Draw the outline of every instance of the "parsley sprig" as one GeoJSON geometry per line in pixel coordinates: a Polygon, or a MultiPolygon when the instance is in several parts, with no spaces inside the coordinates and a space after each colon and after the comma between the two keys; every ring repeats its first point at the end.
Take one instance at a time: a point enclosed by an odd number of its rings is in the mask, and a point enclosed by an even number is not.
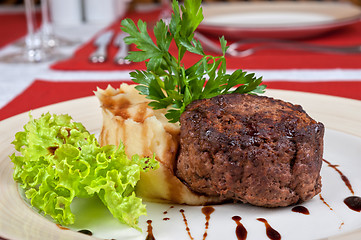
{"type": "Polygon", "coordinates": [[[154,27],[155,43],[148,33],[147,23],[139,20],[137,25],[130,19],[123,19],[121,29],[131,35],[124,40],[128,44],[135,44],[140,51],[131,51],[127,58],[132,61],[137,62],[145,61],[146,65],[146,70],[136,70],[130,74],[134,82],[140,84],[135,87],[144,95],[152,100],[149,105],[155,109],[169,108],[166,116],[170,122],[177,122],[188,104],[195,100],[209,98],[222,94],[237,93],[248,93],[252,94],[263,93],[266,86],[262,84],[262,77],[257,78],[254,74],[250,74],[240,69],[235,71],[231,74],[226,73],[226,60],[225,55],[227,48],[227,41],[221,36],[220,43],[223,54],[222,56],[214,56],[205,54],[200,42],[194,38],[194,32],[202,21],[204,19],[201,6],[201,0],[185,0],[184,5],[180,6],[176,0],[172,2],[173,13],[168,26],[163,20],[159,20],[154,27]],[[186,68],[182,62],[182,60],[187,51],[200,56],[200,58],[193,66],[186,68]],[[178,55],[174,56],[169,52],[170,44],[175,44],[178,50],[178,55]]]}

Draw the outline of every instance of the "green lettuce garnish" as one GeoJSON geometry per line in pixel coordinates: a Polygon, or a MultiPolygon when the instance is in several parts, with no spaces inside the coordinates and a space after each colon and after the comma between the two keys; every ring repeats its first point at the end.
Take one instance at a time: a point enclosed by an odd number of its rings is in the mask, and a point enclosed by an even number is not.
{"type": "Polygon", "coordinates": [[[125,153],[123,143],[119,146],[109,145],[101,147],[94,135],[90,134],[81,123],[74,122],[69,115],[52,115],[48,113],[43,115],[38,119],[34,119],[30,114],[30,120],[24,127],[24,131],[17,132],[13,143],[18,153],[10,156],[14,166],[14,178],[25,191],[26,197],[30,199],[31,205],[42,211],[45,215],[49,215],[57,222],[63,225],[68,225],[74,223],[74,215],[71,211],[70,206],[75,197],[84,198],[89,198],[97,195],[113,215],[123,223],[138,229],[137,225],[139,216],[146,214],[146,209],[141,199],[135,196],[134,189],[140,177],[140,172],[147,171],[158,167],[158,162],[153,158],[141,158],[136,155],[129,160],[125,153]]]}

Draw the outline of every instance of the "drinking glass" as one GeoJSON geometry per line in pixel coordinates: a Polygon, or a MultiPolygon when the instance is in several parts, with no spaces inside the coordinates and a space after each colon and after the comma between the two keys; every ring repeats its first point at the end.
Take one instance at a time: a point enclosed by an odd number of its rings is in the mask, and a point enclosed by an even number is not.
{"type": "Polygon", "coordinates": [[[42,41],[42,43],[46,49],[48,47],[52,48],[58,46],[72,46],[78,43],[75,41],[58,36],[54,33],[54,29],[50,13],[50,4],[51,4],[49,0],[41,0],[41,5],[42,23],[40,29],[42,41]]]}
{"type": "Polygon", "coordinates": [[[32,63],[41,62],[47,60],[48,56],[45,49],[43,48],[41,39],[40,35],[35,33],[36,28],[35,21],[35,5],[34,0],[25,0],[25,11],[27,31],[27,35],[25,38],[25,44],[21,47],[19,51],[9,54],[0,57],[0,62],[11,63],[32,63]]]}

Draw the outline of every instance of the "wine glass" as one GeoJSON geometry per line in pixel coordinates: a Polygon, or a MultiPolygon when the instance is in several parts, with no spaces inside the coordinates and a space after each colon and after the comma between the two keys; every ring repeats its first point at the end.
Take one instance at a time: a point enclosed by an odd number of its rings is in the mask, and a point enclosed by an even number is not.
{"type": "MultiPolygon", "coordinates": [[[[48,48],[73,46],[79,43],[78,41],[75,41],[61,37],[55,34],[50,12],[50,4],[51,4],[50,0],[41,0],[41,10],[42,20],[39,33],[43,44],[45,48],[48,48]]],[[[18,47],[24,47],[25,43],[25,39],[21,39],[12,44],[18,47]]]]}
{"type": "Polygon", "coordinates": [[[25,39],[25,45],[21,49],[21,50],[15,53],[11,53],[0,57],[0,62],[11,63],[31,63],[42,62],[48,58],[47,54],[41,43],[42,43],[41,39],[39,35],[35,33],[35,5],[34,0],[25,0],[25,11],[27,30],[27,35],[25,39]]]}
{"type": "Polygon", "coordinates": [[[50,4],[49,0],[41,0],[41,8],[42,20],[42,24],[40,28],[41,36],[44,47],[48,47],[52,48],[58,46],[72,46],[76,44],[77,44],[77,42],[58,36],[54,34],[54,30],[50,15],[50,4]]]}

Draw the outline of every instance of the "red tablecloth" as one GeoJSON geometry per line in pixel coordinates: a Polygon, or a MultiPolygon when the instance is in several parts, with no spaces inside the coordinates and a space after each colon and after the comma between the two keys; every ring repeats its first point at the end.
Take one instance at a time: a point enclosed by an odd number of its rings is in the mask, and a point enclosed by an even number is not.
{"type": "MultiPolygon", "coordinates": [[[[348,69],[357,68],[361,68],[361,53],[349,54],[332,54],[309,52],[293,50],[280,50],[274,49],[272,50],[262,50],[250,56],[240,58],[238,57],[227,57],[227,67],[231,69],[324,69],[343,68],[348,69]]],[[[92,45],[94,38],[79,48],[71,58],[63,61],[57,62],[50,67],[55,70],[89,70],[94,71],[101,70],[106,71],[132,69],[145,69],[144,63],[134,63],[130,65],[119,66],[114,64],[112,59],[117,50],[115,46],[110,46],[109,51],[109,60],[101,64],[95,64],[88,62],[88,57],[96,48],[92,45]]],[[[310,39],[302,41],[308,43],[331,45],[352,45],[361,44],[361,21],[357,23],[327,34],[310,39]]],[[[130,13],[126,16],[136,21],[140,18],[146,21],[154,22],[159,15],[159,11],[154,11],[143,14],[135,13],[130,13]]],[[[200,57],[190,54],[185,59],[185,64],[193,63],[197,61],[200,57]]],[[[119,31],[121,19],[108,26],[108,29],[112,29],[119,31]]],[[[176,46],[171,46],[170,50],[173,54],[177,54],[176,46]]],[[[135,50],[134,46],[131,47],[135,50]]]]}
{"type": "MultiPolygon", "coordinates": [[[[348,55],[326,54],[315,53],[296,51],[287,51],[267,50],[245,58],[236,58],[228,57],[227,65],[229,69],[234,69],[238,68],[247,69],[333,69],[337,68],[344,69],[361,69],[361,54],[348,55]]],[[[119,86],[122,81],[102,81],[100,78],[99,81],[57,81],[35,80],[26,90],[11,101],[0,110],[0,120],[7,118],[16,114],[28,111],[32,109],[54,103],[72,99],[92,95],[97,86],[104,88],[109,84],[115,87],[119,86]]],[[[269,88],[302,91],[325,94],[361,100],[361,75],[359,81],[331,81],[333,76],[329,76],[330,81],[320,81],[316,80],[307,82],[301,81],[268,81],[264,79],[269,88]]],[[[110,61],[103,64],[92,64],[87,61],[87,57],[94,49],[92,40],[80,47],[70,59],[55,63],[51,68],[58,70],[87,70],[91,71],[104,70],[108,71],[115,70],[141,69],[145,67],[143,63],[134,63],[130,65],[122,66],[116,66],[110,61]]],[[[303,41],[322,44],[339,45],[355,44],[361,43],[361,23],[357,23],[353,25],[326,35],[303,41]]],[[[136,20],[140,18],[147,21],[154,22],[159,15],[159,11],[152,11],[145,13],[128,13],[127,17],[136,20]]],[[[0,46],[13,40],[25,33],[25,27],[20,31],[13,31],[17,33],[0,38],[0,46]]],[[[11,27],[20,26],[22,15],[20,14],[11,15],[15,20],[14,25],[8,26],[0,25],[0,32],[7,28],[6,34],[13,32],[8,30],[11,27]]],[[[187,55],[185,59],[185,64],[190,64],[197,60],[196,55],[187,55]]],[[[107,28],[120,29],[120,19],[107,28]]],[[[110,59],[115,54],[116,50],[113,46],[110,53],[110,59]]],[[[5,19],[1,19],[6,15],[0,15],[0,21],[5,19]]],[[[6,19],[6,23],[10,22],[6,19]]]]}
{"type": "MultiPolygon", "coordinates": [[[[110,44],[108,51],[108,61],[101,63],[97,63],[95,64],[88,61],[88,58],[91,53],[97,49],[93,44],[94,39],[99,33],[78,49],[76,51],[71,58],[57,62],[51,66],[51,69],[56,70],[77,70],[100,71],[119,70],[134,69],[138,69],[145,68],[145,63],[133,63],[129,65],[123,65],[121,66],[114,64],[112,60],[118,50],[113,44],[110,44]]],[[[134,12],[130,12],[124,17],[133,19],[136,23],[140,19],[154,24],[158,18],[160,14],[159,9],[154,11],[145,12],[139,13],[134,12]]],[[[102,32],[108,29],[114,29],[115,33],[120,32],[121,20],[123,19],[119,19],[105,29],[100,32],[102,32]]],[[[133,45],[130,50],[135,50],[133,45]]],[[[114,34],[112,41],[116,35],[114,34]]]]}
{"type": "MultiPolygon", "coordinates": [[[[40,107],[59,102],[82,97],[91,96],[97,87],[104,88],[109,84],[116,88],[124,81],[113,81],[109,82],[105,81],[83,81],[79,82],[75,81],[71,81],[61,82],[57,81],[35,80],[24,92],[19,95],[0,110],[0,121],[11,116],[40,107]]],[[[361,80],[356,82],[297,82],[277,81],[265,82],[269,89],[278,89],[302,91],[315,93],[326,94],[335,96],[346,97],[361,100],[361,80]]]]}

